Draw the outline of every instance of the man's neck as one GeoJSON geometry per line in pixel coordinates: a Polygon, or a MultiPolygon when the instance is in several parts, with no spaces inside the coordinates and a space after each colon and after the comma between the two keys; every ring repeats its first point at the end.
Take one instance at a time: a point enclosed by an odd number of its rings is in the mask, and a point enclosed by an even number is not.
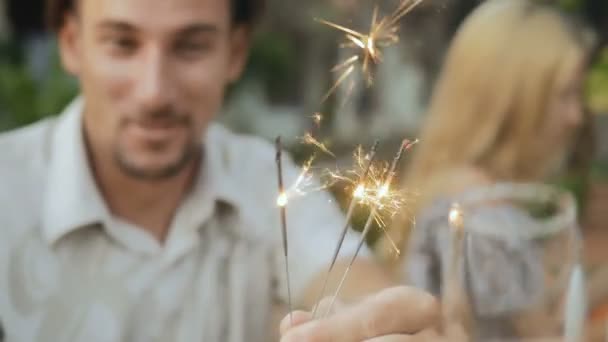
{"type": "Polygon", "coordinates": [[[96,182],[111,213],[115,216],[144,229],[162,243],[166,239],[170,225],[180,204],[187,193],[197,174],[200,157],[195,158],[182,170],[174,176],[166,179],[150,180],[137,179],[123,172],[112,159],[97,154],[91,149],[89,158],[93,169],[96,182]]]}

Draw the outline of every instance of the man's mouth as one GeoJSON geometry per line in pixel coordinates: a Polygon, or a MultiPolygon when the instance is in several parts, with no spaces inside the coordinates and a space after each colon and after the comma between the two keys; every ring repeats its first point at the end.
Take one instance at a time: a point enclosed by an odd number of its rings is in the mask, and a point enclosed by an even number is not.
{"type": "Polygon", "coordinates": [[[168,129],[173,128],[178,126],[182,126],[182,121],[174,118],[155,118],[151,119],[147,119],[135,121],[134,123],[144,129],[148,129],[152,130],[159,129],[168,129]]]}
{"type": "Polygon", "coordinates": [[[149,118],[151,119],[138,120],[130,122],[126,129],[129,131],[138,139],[151,142],[158,142],[170,140],[182,133],[185,126],[183,121],[173,118],[149,118]]]}

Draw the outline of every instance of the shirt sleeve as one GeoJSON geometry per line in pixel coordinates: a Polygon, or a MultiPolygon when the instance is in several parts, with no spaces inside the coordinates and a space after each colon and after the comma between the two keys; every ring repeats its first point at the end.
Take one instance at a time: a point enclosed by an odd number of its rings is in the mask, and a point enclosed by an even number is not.
{"type": "MultiPolygon", "coordinates": [[[[304,297],[306,289],[312,284],[313,279],[327,272],[342,230],[345,224],[345,217],[332,195],[326,191],[313,191],[303,196],[295,196],[291,198],[286,209],[288,228],[288,257],[290,276],[290,283],[293,303],[301,303],[304,297]]],[[[287,303],[287,283],[285,265],[285,259],[282,244],[278,245],[274,256],[275,272],[279,286],[277,296],[287,303]]],[[[353,258],[360,240],[360,234],[349,228],[340,251],[338,259],[353,258]]],[[[285,182],[286,186],[293,184],[299,176],[301,171],[289,158],[283,158],[283,165],[285,182]]],[[[367,258],[372,255],[368,248],[364,243],[357,258],[367,258]]],[[[318,187],[318,180],[311,179],[308,188],[313,189],[318,187]]],[[[276,216],[278,223],[279,217],[278,210],[276,216]]],[[[277,230],[276,234],[280,234],[280,230],[277,230]]]]}

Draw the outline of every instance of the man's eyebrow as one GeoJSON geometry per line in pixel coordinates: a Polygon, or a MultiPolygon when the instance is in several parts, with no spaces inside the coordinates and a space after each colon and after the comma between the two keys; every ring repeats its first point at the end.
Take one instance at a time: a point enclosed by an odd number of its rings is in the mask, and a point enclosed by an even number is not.
{"type": "Polygon", "coordinates": [[[190,36],[198,34],[211,34],[219,32],[219,27],[213,24],[199,23],[195,23],[197,24],[192,24],[177,30],[175,34],[177,36],[190,36]]]}
{"type": "Polygon", "coordinates": [[[131,32],[136,31],[136,29],[133,25],[123,21],[109,20],[104,20],[97,25],[98,28],[103,29],[108,29],[118,31],[131,32]]]}
{"type": "MultiPolygon", "coordinates": [[[[188,25],[178,29],[175,31],[174,35],[180,37],[186,37],[198,34],[211,34],[218,33],[220,30],[218,26],[213,24],[201,23],[197,23],[188,25]]],[[[115,20],[104,20],[97,25],[98,29],[103,29],[126,32],[133,32],[137,31],[137,27],[125,21],[115,20]]]]}

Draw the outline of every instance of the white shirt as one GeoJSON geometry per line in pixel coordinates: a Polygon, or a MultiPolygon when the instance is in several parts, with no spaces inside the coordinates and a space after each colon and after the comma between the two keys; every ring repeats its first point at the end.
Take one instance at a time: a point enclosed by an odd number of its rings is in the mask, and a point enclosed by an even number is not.
{"type": "MultiPolygon", "coordinates": [[[[143,230],[112,216],[97,188],[87,161],[82,134],[82,100],[76,100],[56,119],[50,119],[0,136],[0,318],[8,341],[146,341],[266,342],[270,333],[269,314],[274,303],[287,301],[279,214],[276,207],[277,187],[273,145],[259,139],[235,134],[213,123],[203,140],[204,156],[197,181],[175,215],[166,242],[162,245],[143,230]]],[[[304,290],[328,266],[344,218],[328,193],[318,192],[290,202],[287,210],[292,293],[296,302],[302,298],[304,290]]],[[[352,255],[358,241],[356,233],[349,233],[341,255],[352,255]]],[[[286,184],[293,182],[300,171],[286,159],[284,169],[286,184]]]]}

